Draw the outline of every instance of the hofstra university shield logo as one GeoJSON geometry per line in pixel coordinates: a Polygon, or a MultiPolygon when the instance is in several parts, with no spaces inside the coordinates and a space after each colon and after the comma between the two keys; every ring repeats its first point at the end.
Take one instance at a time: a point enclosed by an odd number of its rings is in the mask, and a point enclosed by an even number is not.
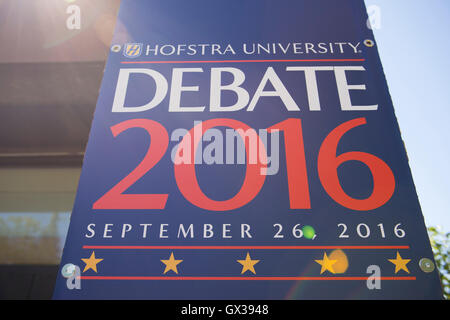
{"type": "Polygon", "coordinates": [[[130,58],[135,58],[140,56],[142,53],[143,44],[141,43],[129,43],[125,45],[123,55],[130,58]]]}

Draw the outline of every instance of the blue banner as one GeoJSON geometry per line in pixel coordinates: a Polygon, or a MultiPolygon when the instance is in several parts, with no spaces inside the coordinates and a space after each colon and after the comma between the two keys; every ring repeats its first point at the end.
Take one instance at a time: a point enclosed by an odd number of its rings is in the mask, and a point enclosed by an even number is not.
{"type": "Polygon", "coordinates": [[[54,296],[58,299],[441,299],[442,291],[424,222],[373,34],[367,25],[367,15],[363,0],[267,1],[154,0],[150,1],[122,0],[95,113],[54,296]]]}

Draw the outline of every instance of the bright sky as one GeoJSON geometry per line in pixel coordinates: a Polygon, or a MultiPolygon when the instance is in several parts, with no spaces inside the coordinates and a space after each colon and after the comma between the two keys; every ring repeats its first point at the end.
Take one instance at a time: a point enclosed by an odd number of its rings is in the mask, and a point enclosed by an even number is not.
{"type": "Polygon", "coordinates": [[[377,5],[381,13],[381,29],[374,30],[391,95],[407,151],[416,187],[427,226],[441,226],[446,233],[450,231],[450,123],[450,61],[449,56],[450,46],[448,34],[450,27],[450,1],[444,0],[413,1],[409,0],[365,0],[367,6],[377,5]]]}

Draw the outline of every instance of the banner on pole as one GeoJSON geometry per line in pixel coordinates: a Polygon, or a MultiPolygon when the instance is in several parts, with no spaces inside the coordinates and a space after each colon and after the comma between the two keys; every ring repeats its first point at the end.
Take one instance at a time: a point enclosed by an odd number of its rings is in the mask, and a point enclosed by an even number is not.
{"type": "Polygon", "coordinates": [[[373,34],[367,26],[367,16],[363,1],[206,1],[139,1],[123,0],[99,96],[54,296],[59,299],[414,299],[441,298],[442,292],[425,226],[373,34]]]}

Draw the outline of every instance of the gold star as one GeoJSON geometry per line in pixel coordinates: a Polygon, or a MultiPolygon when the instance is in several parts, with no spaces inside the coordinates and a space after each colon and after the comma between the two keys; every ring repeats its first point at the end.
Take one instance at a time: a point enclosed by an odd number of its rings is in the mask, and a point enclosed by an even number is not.
{"type": "Polygon", "coordinates": [[[104,259],[99,259],[95,257],[95,253],[94,250],[89,258],[83,258],[81,259],[86,265],[83,271],[83,273],[90,269],[95,270],[93,271],[97,272],[97,264],[103,260],[104,259]]]}
{"type": "Polygon", "coordinates": [[[237,260],[243,267],[241,273],[242,274],[249,270],[254,274],[256,274],[254,267],[254,265],[258,263],[261,260],[252,260],[250,257],[249,253],[247,251],[246,259],[244,260],[237,260]]]}
{"type": "Polygon", "coordinates": [[[322,260],[315,260],[315,262],[316,262],[322,266],[320,274],[321,274],[328,270],[329,271],[334,274],[335,272],[333,268],[333,265],[338,261],[336,260],[331,260],[328,258],[326,253],[324,251],[324,256],[322,260]]]}
{"type": "Polygon", "coordinates": [[[407,272],[408,273],[410,273],[406,265],[412,259],[403,259],[400,255],[398,251],[397,250],[397,254],[396,259],[388,259],[389,261],[395,265],[395,272],[396,274],[399,270],[403,270],[407,272]]]}
{"type": "Polygon", "coordinates": [[[175,261],[174,256],[172,251],[170,257],[168,260],[159,260],[166,265],[165,266],[164,274],[171,270],[178,274],[177,267],[177,265],[181,263],[184,260],[176,260],[175,261]]]}

